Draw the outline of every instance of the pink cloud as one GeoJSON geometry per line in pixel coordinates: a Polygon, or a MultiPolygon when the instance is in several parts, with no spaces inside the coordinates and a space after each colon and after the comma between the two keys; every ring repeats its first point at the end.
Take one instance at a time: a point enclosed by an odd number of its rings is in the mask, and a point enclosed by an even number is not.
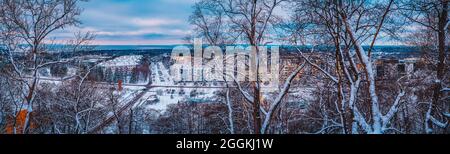
{"type": "Polygon", "coordinates": [[[183,23],[180,21],[171,19],[167,19],[149,18],[133,18],[132,20],[131,18],[130,24],[133,24],[139,26],[149,26],[153,27],[155,26],[159,26],[170,25],[183,23]]]}

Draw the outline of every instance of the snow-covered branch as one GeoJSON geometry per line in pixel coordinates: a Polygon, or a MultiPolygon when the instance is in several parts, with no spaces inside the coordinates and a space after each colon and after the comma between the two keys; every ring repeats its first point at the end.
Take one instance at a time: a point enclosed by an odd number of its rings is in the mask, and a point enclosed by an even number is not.
{"type": "Polygon", "coordinates": [[[442,114],[448,118],[450,118],[450,113],[444,113],[442,114]]]}
{"type": "Polygon", "coordinates": [[[448,21],[444,27],[445,30],[448,31],[448,28],[450,24],[450,21],[448,21]]]}
{"type": "Polygon", "coordinates": [[[72,62],[78,59],[78,57],[74,57],[72,58],[59,60],[57,61],[53,61],[44,63],[37,66],[38,69],[46,67],[51,65],[62,64],[72,62]]]}
{"type": "Polygon", "coordinates": [[[303,59],[309,64],[323,73],[333,81],[333,82],[338,83],[338,80],[336,78],[316,64],[310,61],[309,58],[308,58],[304,55],[303,54],[299,48],[297,46],[296,48],[297,50],[300,54],[303,59]]]}
{"type": "Polygon", "coordinates": [[[446,123],[441,122],[432,116],[430,116],[430,119],[433,123],[434,124],[437,126],[442,128],[446,128],[448,125],[448,121],[444,122],[446,123]]]}
{"type": "Polygon", "coordinates": [[[395,100],[393,104],[387,114],[382,117],[383,125],[383,127],[386,127],[390,122],[390,121],[395,114],[396,113],[397,113],[400,100],[401,100],[401,96],[402,98],[405,94],[405,92],[401,90],[399,94],[397,95],[395,100]]]}
{"type": "Polygon", "coordinates": [[[349,36],[355,47],[355,50],[365,70],[369,84],[369,89],[370,99],[372,104],[371,106],[372,110],[373,126],[374,132],[372,133],[378,133],[376,134],[382,133],[381,127],[382,119],[382,115],[380,111],[378,99],[376,92],[375,77],[374,72],[372,67],[372,63],[367,55],[364,50],[361,44],[356,38],[356,36],[349,23],[345,14],[341,12],[341,17],[343,22],[345,26],[346,31],[349,36]]]}
{"type": "Polygon", "coordinates": [[[297,67],[296,70],[293,71],[286,80],[284,84],[282,89],[278,95],[275,99],[274,102],[272,102],[267,112],[266,114],[265,112],[265,117],[264,121],[262,125],[261,132],[264,133],[266,132],[268,126],[269,126],[271,118],[272,117],[275,110],[276,110],[284,96],[288,93],[292,81],[304,67],[306,63],[306,62],[297,67]]]}
{"type": "Polygon", "coordinates": [[[240,92],[244,97],[247,101],[251,103],[255,101],[254,100],[252,96],[247,92],[243,89],[239,81],[236,81],[238,80],[234,77],[232,77],[233,80],[236,85],[237,85],[238,89],[240,92]]]}
{"type": "Polygon", "coordinates": [[[229,128],[231,134],[234,134],[235,133],[234,126],[233,115],[233,111],[230,95],[230,89],[227,89],[226,92],[226,101],[228,110],[228,114],[229,128]]]}
{"type": "Polygon", "coordinates": [[[424,121],[425,129],[426,133],[432,133],[432,129],[429,123],[430,120],[431,122],[431,123],[439,127],[444,128],[448,127],[448,121],[444,123],[445,122],[441,122],[437,119],[433,117],[432,112],[433,104],[434,103],[430,102],[428,108],[428,109],[425,115],[425,123],[424,121]]]}
{"type": "Polygon", "coordinates": [[[402,96],[403,97],[405,94],[405,92],[401,84],[400,85],[400,80],[401,80],[407,76],[404,76],[397,80],[397,83],[400,89],[398,94],[395,99],[393,104],[389,110],[386,115],[382,116],[383,128],[383,129],[387,127],[387,126],[390,122],[390,121],[395,114],[396,113],[397,113],[399,105],[402,96]]]}

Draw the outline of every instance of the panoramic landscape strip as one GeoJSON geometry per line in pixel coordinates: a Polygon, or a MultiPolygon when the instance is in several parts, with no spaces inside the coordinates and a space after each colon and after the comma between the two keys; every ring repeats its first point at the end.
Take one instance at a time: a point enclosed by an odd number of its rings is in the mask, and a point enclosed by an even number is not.
{"type": "MultiPolygon", "coordinates": [[[[0,134],[445,134],[449,133],[450,102],[449,53],[450,37],[449,0],[331,0],[327,1],[307,0],[142,0],[128,1],[40,0],[0,0],[0,134]]],[[[255,146],[278,147],[280,142],[271,138],[237,139],[210,141],[181,137],[170,146],[181,149],[198,148],[206,151],[210,148],[237,146],[255,150],[255,146]]]]}

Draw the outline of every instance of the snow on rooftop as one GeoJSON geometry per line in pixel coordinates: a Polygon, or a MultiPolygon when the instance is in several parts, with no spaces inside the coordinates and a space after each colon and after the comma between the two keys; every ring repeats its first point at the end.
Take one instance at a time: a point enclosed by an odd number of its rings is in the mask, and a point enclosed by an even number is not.
{"type": "Polygon", "coordinates": [[[142,55],[134,55],[130,56],[123,56],[116,58],[115,59],[100,63],[99,66],[104,67],[113,67],[130,66],[134,66],[138,65],[140,61],[143,57],[142,55]]]}

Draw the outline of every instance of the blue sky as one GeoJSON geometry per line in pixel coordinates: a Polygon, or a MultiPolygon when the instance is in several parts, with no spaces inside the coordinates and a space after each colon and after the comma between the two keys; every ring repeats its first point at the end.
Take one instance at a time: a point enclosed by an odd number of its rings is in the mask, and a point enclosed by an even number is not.
{"type": "MultiPolygon", "coordinates": [[[[72,27],[61,30],[54,33],[50,36],[50,40],[63,41],[73,39],[75,33],[79,31],[84,32],[90,31],[96,33],[96,38],[91,44],[104,45],[156,45],[179,44],[186,42],[182,39],[191,33],[192,27],[188,22],[189,17],[193,11],[192,7],[197,0],[91,0],[87,2],[80,2],[80,7],[84,9],[80,16],[82,24],[80,27],[72,27]]],[[[379,44],[397,44],[380,39],[379,44]]],[[[281,9],[281,14],[285,14],[281,9]]]]}
{"type": "Polygon", "coordinates": [[[138,45],[161,44],[174,44],[183,43],[183,37],[190,33],[191,27],[188,22],[188,18],[192,12],[192,6],[196,0],[92,0],[88,2],[81,2],[80,5],[84,10],[80,17],[82,23],[81,27],[75,28],[67,28],[52,35],[51,37],[56,40],[63,40],[71,38],[74,32],[79,31],[85,32],[90,31],[95,32],[96,38],[93,44],[106,45],[138,45]]]}

